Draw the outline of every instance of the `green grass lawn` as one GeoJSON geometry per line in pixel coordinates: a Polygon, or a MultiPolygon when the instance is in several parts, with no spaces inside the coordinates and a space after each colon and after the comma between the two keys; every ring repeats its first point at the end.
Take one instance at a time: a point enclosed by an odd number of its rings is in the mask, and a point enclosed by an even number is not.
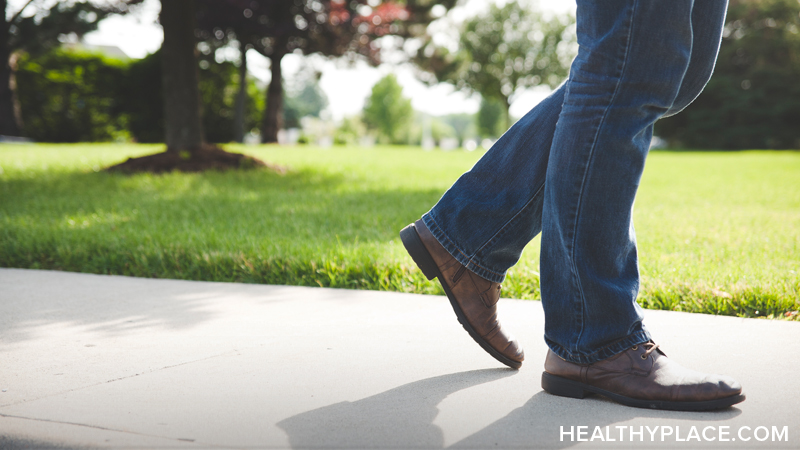
{"type": "MultiPolygon", "coordinates": [[[[284,176],[265,170],[218,173],[127,176],[102,172],[102,168],[131,156],[160,151],[160,145],[0,145],[0,266],[49,269],[166,278],[338,287],[441,294],[439,286],[424,279],[402,247],[397,232],[429,209],[456,178],[480,157],[480,153],[428,151],[412,148],[334,149],[229,146],[229,150],[240,151],[292,168],[284,176]]],[[[776,316],[800,309],[800,152],[654,152],[650,157],[635,208],[642,280],[640,300],[645,307],[744,316],[776,316]]],[[[529,246],[504,285],[504,297],[538,299],[538,238],[529,246]]]]}

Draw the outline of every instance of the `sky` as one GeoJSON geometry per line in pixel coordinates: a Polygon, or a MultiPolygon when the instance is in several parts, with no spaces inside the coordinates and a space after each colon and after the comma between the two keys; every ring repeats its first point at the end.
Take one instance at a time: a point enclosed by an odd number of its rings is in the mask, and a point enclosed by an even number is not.
{"type": "MultiPolygon", "coordinates": [[[[358,114],[375,83],[388,73],[394,73],[403,87],[403,94],[411,99],[415,110],[434,115],[441,115],[453,113],[475,113],[479,106],[479,97],[459,92],[447,84],[428,86],[418,80],[411,65],[386,63],[374,69],[361,61],[353,66],[321,57],[305,57],[306,62],[321,72],[320,84],[329,101],[328,113],[335,119],[358,114]]],[[[162,29],[156,22],[160,7],[160,0],[146,0],[127,16],[113,16],[101,22],[98,30],[86,35],[84,40],[87,44],[117,46],[132,58],[140,58],[157,50],[163,39],[162,29]]],[[[462,0],[461,4],[432,26],[444,36],[448,28],[478,14],[492,2],[503,3],[505,0],[462,0]]],[[[511,108],[511,116],[520,117],[551,92],[546,88],[538,88],[517,94],[511,108]]],[[[252,50],[247,54],[249,71],[263,82],[269,82],[269,60],[252,50]]],[[[538,0],[541,10],[557,12],[575,11],[575,0],[538,0]]],[[[301,68],[304,58],[297,55],[288,55],[282,62],[285,80],[289,78],[301,68]]],[[[18,11],[28,0],[10,0],[7,14],[18,11]]],[[[231,52],[231,59],[236,59],[237,50],[231,52]]],[[[37,0],[41,3],[51,3],[55,0],[37,0]]]]}

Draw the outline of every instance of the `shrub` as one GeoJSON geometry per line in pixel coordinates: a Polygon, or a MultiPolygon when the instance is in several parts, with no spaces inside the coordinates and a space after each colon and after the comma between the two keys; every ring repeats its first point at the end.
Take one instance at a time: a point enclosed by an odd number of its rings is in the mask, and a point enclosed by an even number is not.
{"type": "Polygon", "coordinates": [[[71,50],[55,49],[34,59],[22,54],[17,75],[17,93],[21,106],[24,134],[37,141],[57,142],[108,141],[127,137],[127,119],[122,110],[121,91],[124,87],[126,63],[98,54],[71,50]]]}

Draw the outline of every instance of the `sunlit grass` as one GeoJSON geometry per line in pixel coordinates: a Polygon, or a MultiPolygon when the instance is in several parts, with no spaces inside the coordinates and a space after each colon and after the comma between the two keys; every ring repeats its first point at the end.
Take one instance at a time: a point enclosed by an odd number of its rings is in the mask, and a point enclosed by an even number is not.
{"type": "MultiPolygon", "coordinates": [[[[383,148],[229,147],[292,168],[285,176],[262,170],[240,172],[127,176],[102,172],[102,168],[129,157],[161,150],[157,145],[2,145],[0,153],[0,266],[50,269],[167,278],[322,286],[441,294],[439,286],[424,279],[403,249],[396,232],[428,210],[448,187],[481,156],[478,152],[426,152],[413,148],[383,148]]],[[[646,307],[745,316],[776,316],[800,308],[800,152],[679,153],[655,152],[650,157],[634,210],[643,283],[639,299],[646,307]]],[[[529,247],[504,284],[505,297],[538,299],[538,237],[529,247]]]]}

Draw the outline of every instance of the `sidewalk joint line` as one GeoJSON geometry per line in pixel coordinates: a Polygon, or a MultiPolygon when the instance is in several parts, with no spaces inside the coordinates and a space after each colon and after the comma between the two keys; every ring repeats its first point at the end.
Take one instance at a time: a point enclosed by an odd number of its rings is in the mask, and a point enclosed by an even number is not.
{"type": "MultiPolygon", "coordinates": [[[[150,374],[161,371],[185,365],[203,361],[219,357],[230,355],[239,355],[239,350],[235,349],[234,350],[221,353],[194,360],[182,362],[177,364],[170,365],[125,376],[92,384],[62,391],[27,400],[23,400],[6,404],[0,404],[0,408],[4,408],[23,404],[33,402],[51,397],[65,394],[91,388],[105,384],[111,383],[143,375],[150,374]]],[[[0,416],[4,416],[1,412],[0,416]]]]}
{"type": "Polygon", "coordinates": [[[106,431],[123,433],[133,435],[177,441],[192,444],[198,444],[207,447],[212,447],[221,448],[221,446],[209,444],[200,444],[195,440],[190,440],[186,438],[176,438],[165,436],[156,435],[118,429],[105,427],[97,425],[93,425],[74,422],[29,417],[12,415],[8,414],[0,413],[0,418],[6,418],[26,420],[64,425],[76,426],[106,431]]]}

